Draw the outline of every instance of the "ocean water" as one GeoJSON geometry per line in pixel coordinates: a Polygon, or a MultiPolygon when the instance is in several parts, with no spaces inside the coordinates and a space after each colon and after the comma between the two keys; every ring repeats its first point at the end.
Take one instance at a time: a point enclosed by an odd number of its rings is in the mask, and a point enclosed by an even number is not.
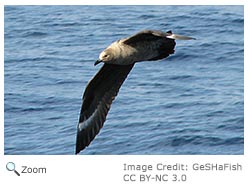
{"type": "Polygon", "coordinates": [[[76,131],[83,92],[87,83],[102,66],[93,66],[100,52],[112,42],[121,38],[126,37],[144,29],[171,30],[175,33],[191,36],[197,39],[192,41],[177,41],[175,53],[168,58],[160,61],[137,63],[126,80],[113,104],[103,128],[100,133],[90,145],[80,154],[165,154],[169,155],[196,154],[244,154],[244,6],[239,6],[5,6],[4,11],[4,151],[5,155],[14,154],[74,154],[75,150],[76,131]]]}

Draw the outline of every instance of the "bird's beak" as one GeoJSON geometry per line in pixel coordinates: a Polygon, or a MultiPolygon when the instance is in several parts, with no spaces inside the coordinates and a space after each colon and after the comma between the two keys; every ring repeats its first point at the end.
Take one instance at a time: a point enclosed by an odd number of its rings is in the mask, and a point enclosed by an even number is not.
{"type": "Polygon", "coordinates": [[[94,67],[95,66],[102,62],[102,60],[98,59],[100,60],[98,60],[94,63],[94,67]]]}

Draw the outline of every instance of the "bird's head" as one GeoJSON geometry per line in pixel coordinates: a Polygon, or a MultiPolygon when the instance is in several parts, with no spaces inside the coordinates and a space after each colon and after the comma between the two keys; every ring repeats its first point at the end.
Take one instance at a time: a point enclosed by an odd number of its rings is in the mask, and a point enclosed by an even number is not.
{"type": "Polygon", "coordinates": [[[111,49],[108,49],[104,50],[104,51],[100,53],[99,58],[95,63],[94,65],[96,65],[100,63],[101,62],[110,63],[114,58],[113,54],[111,49]]]}

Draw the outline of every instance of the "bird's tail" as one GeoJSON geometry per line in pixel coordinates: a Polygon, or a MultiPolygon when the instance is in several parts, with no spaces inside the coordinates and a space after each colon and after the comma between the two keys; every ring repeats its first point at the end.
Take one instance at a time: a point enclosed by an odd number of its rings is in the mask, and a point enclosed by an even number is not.
{"type": "Polygon", "coordinates": [[[172,33],[173,32],[169,31],[168,30],[167,35],[166,37],[171,39],[186,40],[196,40],[196,39],[192,37],[184,36],[172,33]]]}

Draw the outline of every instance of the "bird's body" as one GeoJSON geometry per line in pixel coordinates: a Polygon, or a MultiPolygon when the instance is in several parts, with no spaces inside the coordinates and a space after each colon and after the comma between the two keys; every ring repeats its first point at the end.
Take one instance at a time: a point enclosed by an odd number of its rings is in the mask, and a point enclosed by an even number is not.
{"type": "Polygon", "coordinates": [[[113,57],[111,61],[105,61],[105,63],[112,64],[125,65],[132,64],[136,62],[146,61],[153,60],[161,59],[166,57],[170,54],[174,53],[175,42],[173,39],[169,39],[166,37],[172,33],[170,31],[165,33],[158,31],[146,30],[127,38],[119,40],[114,42],[109,46],[100,54],[100,58],[107,52],[113,54],[113,57]]]}
{"type": "Polygon", "coordinates": [[[130,37],[119,40],[113,43],[100,53],[99,59],[94,65],[104,61],[104,64],[100,70],[88,84],[83,96],[83,101],[80,114],[79,123],[77,127],[76,154],[88,146],[99,132],[103,125],[110,107],[122,84],[133,67],[136,62],[157,60],[165,58],[174,53],[175,41],[174,39],[179,39],[188,40],[193,38],[174,34],[170,31],[166,32],[151,30],[144,30],[130,37]]]}

